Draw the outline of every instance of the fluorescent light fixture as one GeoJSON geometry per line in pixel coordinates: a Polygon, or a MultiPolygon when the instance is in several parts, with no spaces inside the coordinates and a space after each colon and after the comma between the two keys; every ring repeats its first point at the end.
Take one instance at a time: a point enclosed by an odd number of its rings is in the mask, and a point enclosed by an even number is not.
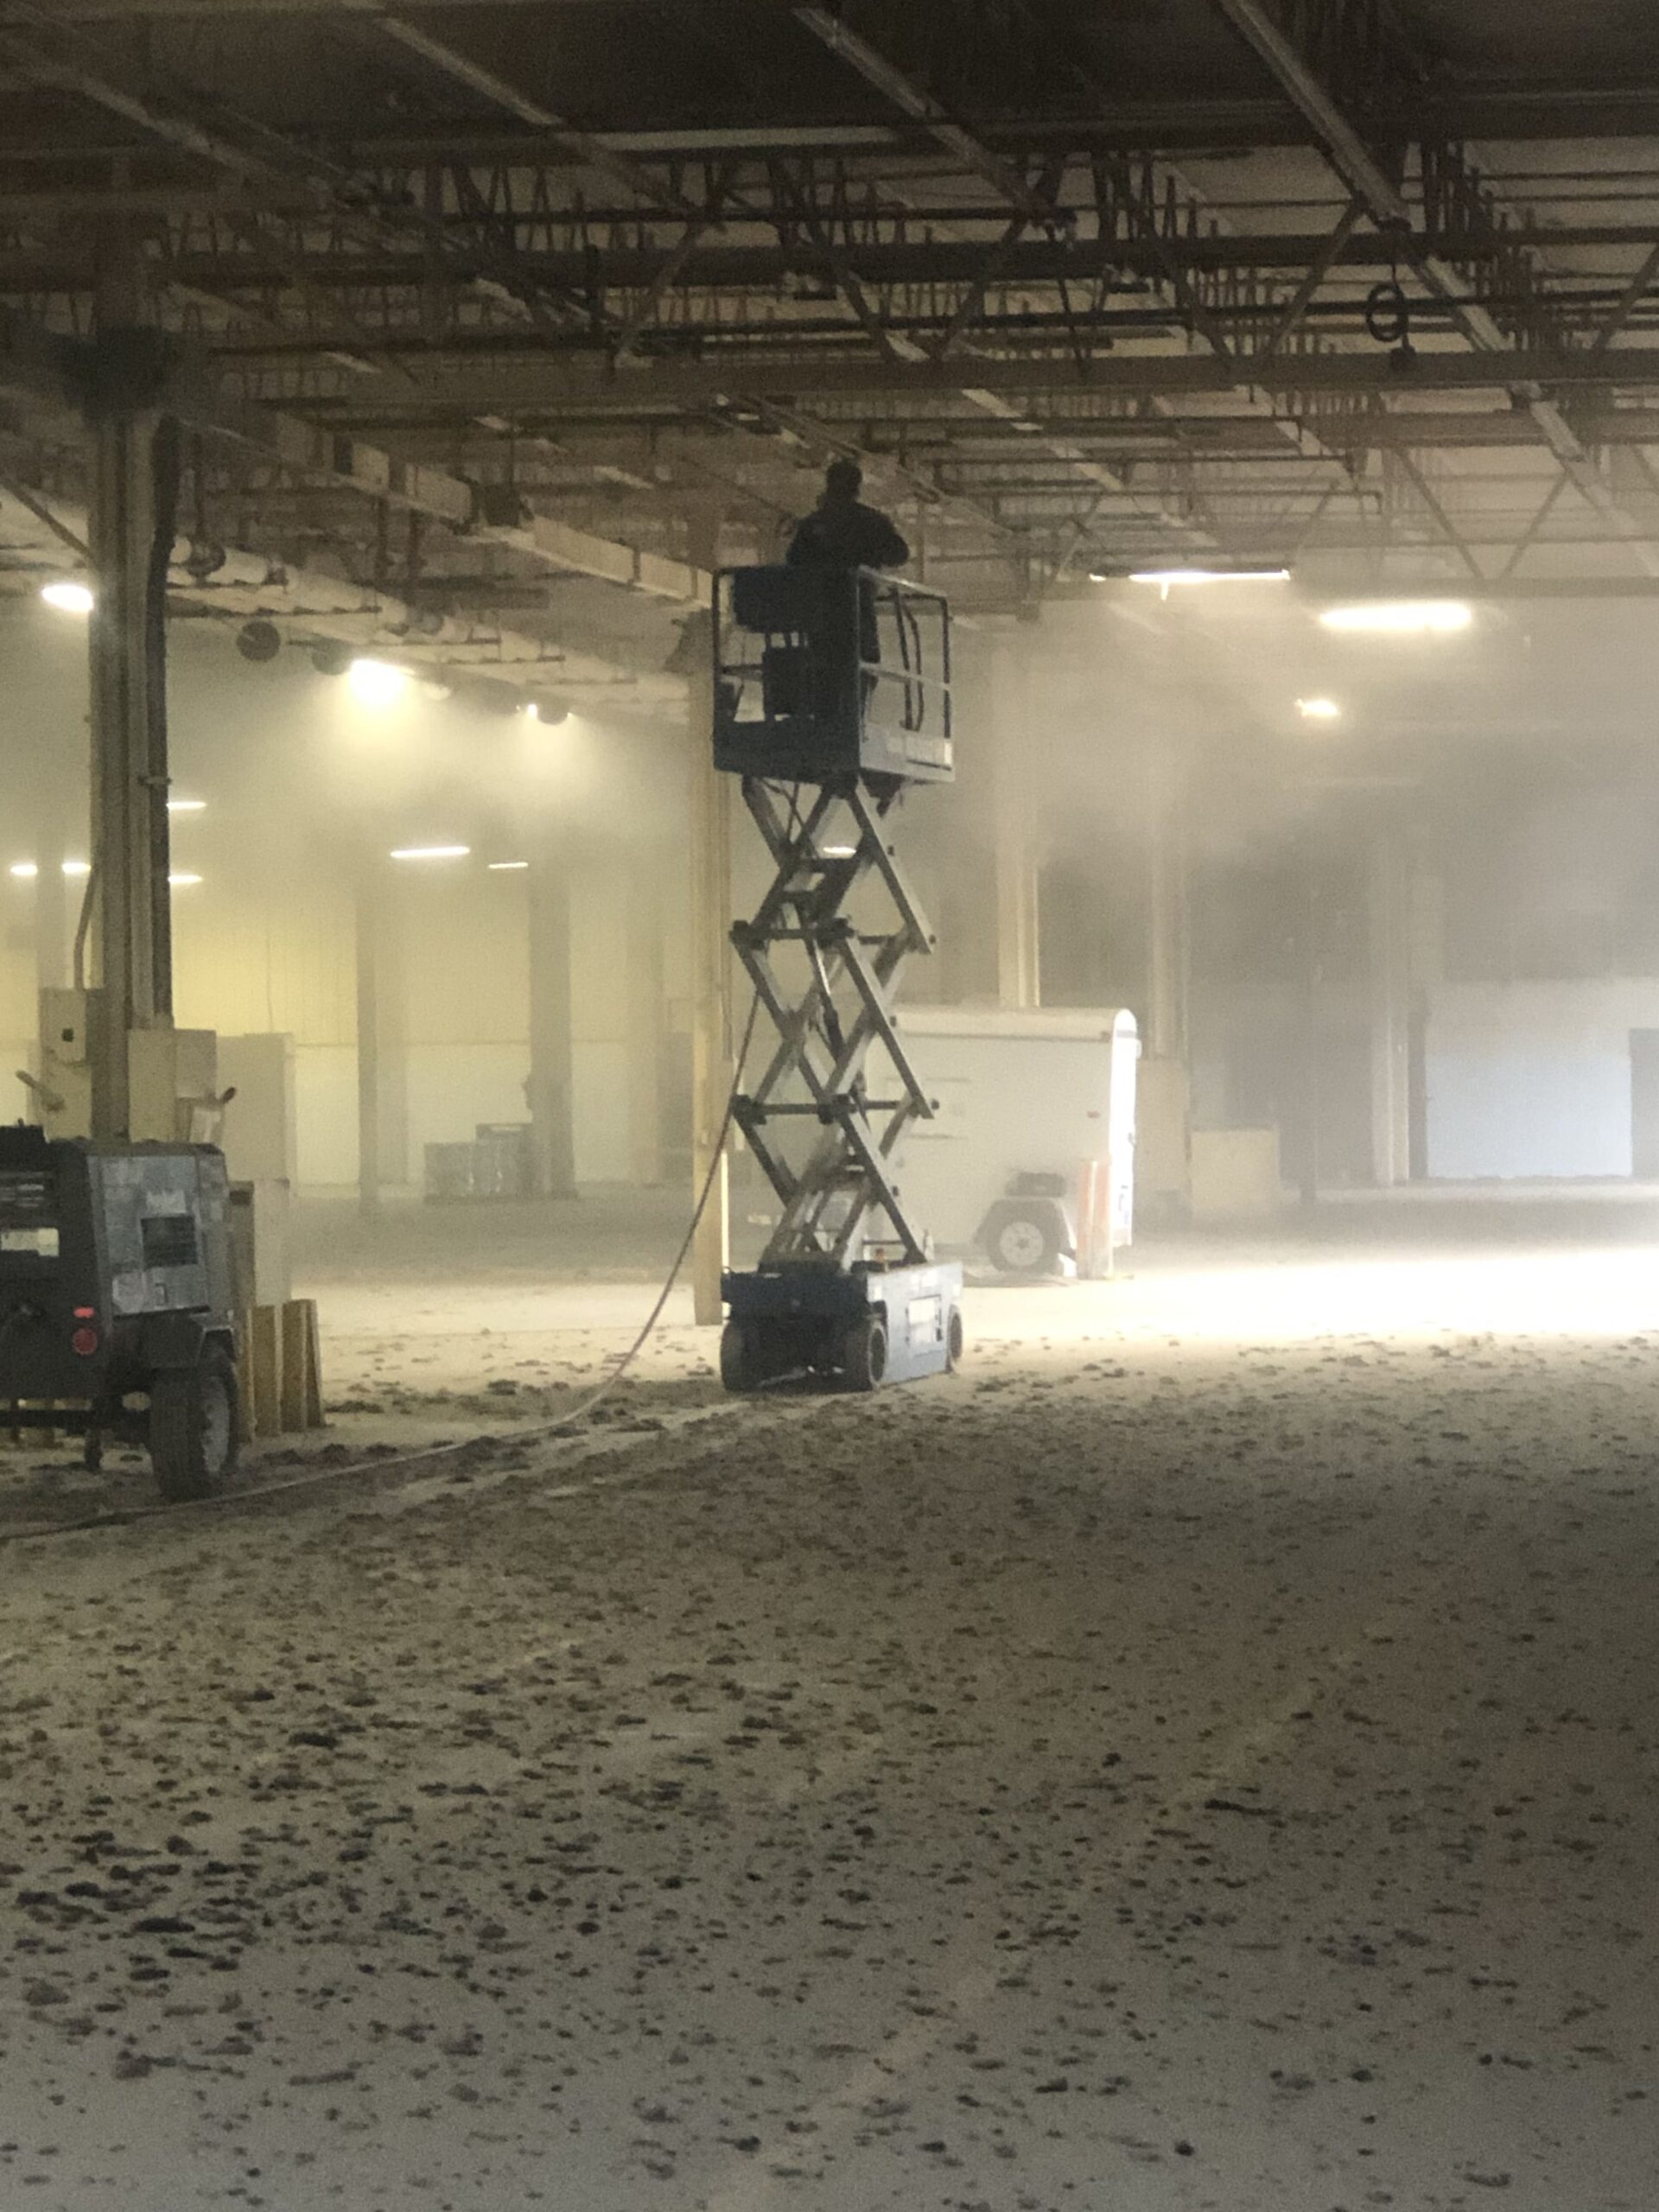
{"type": "Polygon", "coordinates": [[[169,798],[167,803],[167,811],[171,815],[197,814],[206,810],[207,801],[197,798],[169,798]]]}
{"type": "Polygon", "coordinates": [[[468,857],[471,849],[464,844],[443,844],[391,849],[390,855],[394,861],[441,861],[468,857]]]}
{"type": "Polygon", "coordinates": [[[513,860],[487,863],[488,872],[512,872],[527,870],[530,865],[527,861],[518,860],[513,860]]]}
{"type": "Polygon", "coordinates": [[[1291,572],[1287,568],[1233,569],[1219,569],[1192,566],[1130,571],[1129,581],[1165,588],[1232,582],[1288,582],[1291,572]]]}
{"type": "Polygon", "coordinates": [[[37,864],[32,861],[24,861],[11,864],[9,872],[14,879],[25,881],[36,880],[39,872],[37,864]]]}
{"type": "Polygon", "coordinates": [[[1308,698],[1299,698],[1296,702],[1298,709],[1303,719],[1313,721],[1332,722],[1341,719],[1342,709],[1337,702],[1328,697],[1316,696],[1308,698]]]}
{"type": "Polygon", "coordinates": [[[1451,634],[1468,627],[1473,619],[1471,606],[1460,601],[1373,601],[1328,607],[1318,617],[1324,626],[1338,632],[1390,634],[1451,634]]]}
{"type": "Polygon", "coordinates": [[[841,843],[834,845],[826,845],[822,849],[825,858],[836,860],[845,860],[855,856],[856,846],[841,843]]]}
{"type": "Polygon", "coordinates": [[[352,660],[346,671],[347,681],[355,697],[365,705],[381,709],[394,704],[404,695],[412,681],[408,671],[399,666],[372,658],[358,657],[352,660]]]}
{"type": "Polygon", "coordinates": [[[65,859],[61,864],[61,872],[66,878],[81,879],[90,876],[92,872],[90,861],[79,859],[65,859]]]}
{"type": "Polygon", "coordinates": [[[204,879],[198,874],[188,872],[176,872],[169,874],[168,882],[172,887],[189,887],[200,885],[204,879]]]}
{"type": "Polygon", "coordinates": [[[67,578],[49,582],[41,588],[40,596],[45,603],[63,613],[85,616],[91,613],[95,602],[92,589],[82,582],[67,578]]]}

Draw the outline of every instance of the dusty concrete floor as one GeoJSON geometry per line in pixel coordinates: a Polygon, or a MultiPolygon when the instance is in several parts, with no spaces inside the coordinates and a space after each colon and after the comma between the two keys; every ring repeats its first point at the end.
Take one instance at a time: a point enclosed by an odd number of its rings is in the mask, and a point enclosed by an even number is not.
{"type": "MultiPolygon", "coordinates": [[[[877,1399],[717,1402],[696,1332],[671,1329],[619,1433],[597,1446],[508,1445],[484,1463],[7,1548],[0,1678],[0,1878],[9,1970],[0,1986],[0,2205],[168,2212],[192,2204],[753,2212],[899,2207],[1301,2212],[1504,2204],[1533,2212],[1651,2211],[1658,2169],[1659,1685],[1659,1259],[1625,1217],[1593,1245],[1579,1221],[1530,1219],[1505,1243],[1408,1235],[1382,1259],[1304,1244],[1147,1259],[1132,1283],[974,1299],[967,1373],[877,1399]]],[[[451,1389],[597,1371],[640,1300],[575,1282],[527,1306],[482,1268],[430,1298],[391,1268],[321,1283],[363,1421],[429,1421],[451,1389]]]]}

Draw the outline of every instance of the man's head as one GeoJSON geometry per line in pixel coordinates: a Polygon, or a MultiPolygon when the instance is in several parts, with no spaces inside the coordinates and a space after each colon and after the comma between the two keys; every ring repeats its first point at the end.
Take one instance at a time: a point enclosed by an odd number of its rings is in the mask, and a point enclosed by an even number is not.
{"type": "Polygon", "coordinates": [[[837,458],[828,466],[825,474],[823,499],[826,504],[850,504],[857,501],[862,486],[862,473],[858,462],[849,458],[837,458]]]}

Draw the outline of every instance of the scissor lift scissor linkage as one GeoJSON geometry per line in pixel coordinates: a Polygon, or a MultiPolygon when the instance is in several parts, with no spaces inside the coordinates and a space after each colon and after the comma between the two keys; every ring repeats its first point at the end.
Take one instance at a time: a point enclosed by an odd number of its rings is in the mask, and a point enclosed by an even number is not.
{"type": "Polygon", "coordinates": [[[776,863],[774,880],[752,919],[734,925],[732,941],[779,1037],[776,1049],[753,1089],[734,1100],[734,1116],[782,1203],[782,1215],[762,1256],[761,1267],[850,1265],[868,1242],[895,1246],[905,1260],[918,1265],[928,1257],[925,1241],[906,1214],[890,1173],[893,1156],[906,1124],[932,1113],[892,1020],[899,979],[909,956],[931,950],[931,932],[886,839],[883,823],[892,799],[871,798],[855,782],[819,787],[805,813],[791,817],[782,792],[762,779],[745,778],[742,796],[776,863]],[[860,931],[848,912],[855,891],[872,873],[881,880],[895,912],[895,926],[880,935],[860,931]],[[817,1120],[823,1133],[798,1171],[768,1135],[769,1123],[804,1116],[817,1120]],[[870,1047],[880,1040],[897,1080],[896,1096],[871,1097],[862,1074],[870,1047]],[[785,944],[800,946],[809,969],[805,988],[791,1001],[773,956],[785,944]],[[857,827],[856,842],[825,850],[824,829],[844,809],[857,827]],[[873,1217],[885,1217],[888,1233],[868,1236],[873,1217]]]}

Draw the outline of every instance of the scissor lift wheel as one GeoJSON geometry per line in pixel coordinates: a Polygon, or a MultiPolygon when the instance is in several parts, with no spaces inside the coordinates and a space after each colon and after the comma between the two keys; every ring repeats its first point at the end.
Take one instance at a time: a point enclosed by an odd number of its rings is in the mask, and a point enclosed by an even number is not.
{"type": "Polygon", "coordinates": [[[871,1312],[854,1323],[848,1330],[842,1346],[842,1374],[847,1389],[852,1391],[870,1392],[880,1387],[887,1374],[889,1344],[886,1323],[879,1314],[871,1312]]]}

